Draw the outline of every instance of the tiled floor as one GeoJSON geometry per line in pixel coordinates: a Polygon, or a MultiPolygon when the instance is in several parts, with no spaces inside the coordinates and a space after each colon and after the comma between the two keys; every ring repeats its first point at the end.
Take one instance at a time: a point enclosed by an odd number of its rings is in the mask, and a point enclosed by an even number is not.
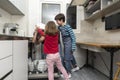
{"type": "MultiPolygon", "coordinates": [[[[87,68],[85,67],[80,70],[76,72],[73,72],[72,74],[72,78],[69,79],[71,80],[109,80],[108,77],[107,77],[94,69],[90,68],[87,68]]],[[[65,80],[62,78],[57,78],[54,80],[65,80]]],[[[49,80],[47,79],[34,79],[37,80],[49,80]]]]}

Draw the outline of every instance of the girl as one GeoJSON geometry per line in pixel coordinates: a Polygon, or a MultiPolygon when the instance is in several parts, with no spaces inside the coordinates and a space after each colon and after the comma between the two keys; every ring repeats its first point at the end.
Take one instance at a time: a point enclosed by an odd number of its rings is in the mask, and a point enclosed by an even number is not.
{"type": "Polygon", "coordinates": [[[58,49],[59,47],[58,48],[59,33],[57,28],[56,27],[55,23],[53,21],[49,21],[46,26],[45,29],[45,33],[41,32],[43,31],[38,28],[35,30],[39,31],[37,32],[41,34],[41,38],[39,40],[40,42],[44,40],[44,52],[46,55],[46,60],[48,67],[48,76],[49,80],[54,80],[54,74],[53,76],[54,71],[53,73],[54,69],[54,63],[56,65],[59,70],[63,73],[65,80],[69,80],[68,74],[67,73],[61,62],[61,60],[58,49]]]}

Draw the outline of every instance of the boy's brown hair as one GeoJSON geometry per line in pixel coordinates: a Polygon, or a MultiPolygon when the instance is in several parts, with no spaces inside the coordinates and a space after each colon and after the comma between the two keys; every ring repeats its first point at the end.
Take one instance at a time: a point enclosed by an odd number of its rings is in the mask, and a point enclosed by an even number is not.
{"type": "Polygon", "coordinates": [[[51,21],[49,21],[46,26],[45,29],[45,34],[51,35],[55,35],[58,31],[58,30],[56,26],[55,22],[51,21]]]}
{"type": "Polygon", "coordinates": [[[64,14],[60,13],[55,16],[55,20],[61,20],[59,21],[63,20],[63,22],[65,22],[65,18],[64,14]]]}

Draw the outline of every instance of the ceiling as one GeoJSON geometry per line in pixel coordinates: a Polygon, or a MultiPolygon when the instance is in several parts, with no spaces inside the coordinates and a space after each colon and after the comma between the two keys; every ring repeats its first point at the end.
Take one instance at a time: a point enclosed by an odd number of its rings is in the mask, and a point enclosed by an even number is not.
{"type": "Polygon", "coordinates": [[[72,0],[71,5],[83,5],[86,0],[72,0]]]}

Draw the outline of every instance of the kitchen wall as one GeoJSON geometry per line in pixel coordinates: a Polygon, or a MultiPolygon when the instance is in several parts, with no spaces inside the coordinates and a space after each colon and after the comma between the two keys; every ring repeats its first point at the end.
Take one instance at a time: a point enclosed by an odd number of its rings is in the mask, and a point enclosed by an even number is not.
{"type": "Polygon", "coordinates": [[[113,30],[109,31],[111,30],[107,31],[105,29],[105,22],[101,22],[103,21],[101,19],[97,19],[93,24],[93,30],[94,34],[98,35],[97,39],[98,38],[96,41],[101,42],[106,42],[107,43],[108,42],[116,44],[115,43],[117,44],[118,43],[119,45],[120,41],[120,37],[118,37],[120,33],[120,29],[114,30],[113,30]],[[100,37],[100,38],[99,39],[99,37],[100,37]]]}
{"type": "Polygon", "coordinates": [[[56,5],[56,3],[61,5],[61,13],[64,13],[65,15],[66,11],[66,4],[71,2],[71,0],[56,0],[58,1],[54,0],[50,1],[52,0],[29,0],[29,25],[28,23],[29,26],[29,30],[28,28],[29,32],[28,31],[29,35],[29,36],[33,36],[33,32],[35,28],[35,26],[37,23],[41,23],[42,19],[41,21],[42,15],[42,3],[55,3],[56,5]]]}
{"type": "Polygon", "coordinates": [[[40,6],[39,4],[40,2],[39,1],[41,0],[29,0],[29,10],[28,8],[29,14],[29,22],[28,26],[29,24],[28,32],[29,36],[33,37],[31,36],[33,36],[33,32],[35,28],[35,26],[38,22],[39,24],[40,18],[40,14],[41,16],[40,9],[39,5],[40,6]]]}
{"type": "Polygon", "coordinates": [[[29,3],[28,5],[29,1],[30,0],[23,0],[22,2],[23,4],[22,5],[24,6],[24,10],[25,16],[21,16],[13,15],[11,18],[12,22],[14,23],[18,23],[19,24],[19,28],[24,31],[24,35],[27,36],[28,36],[28,27],[29,29],[28,22],[29,24],[28,20],[29,18],[28,17],[29,11],[28,13],[29,3]]]}
{"type": "Polygon", "coordinates": [[[0,16],[1,14],[0,19],[0,34],[1,34],[3,29],[4,23],[12,22],[11,21],[11,15],[2,9],[0,7],[0,16]]]}
{"type": "Polygon", "coordinates": [[[25,36],[29,35],[28,34],[28,0],[24,0],[24,4],[23,2],[24,6],[24,11],[25,9],[24,13],[25,11],[25,16],[21,15],[12,15],[7,12],[4,10],[0,8],[0,16],[1,14],[0,19],[0,33],[2,33],[3,27],[5,23],[15,23],[19,24],[19,28],[25,32],[25,36]]]}
{"type": "Polygon", "coordinates": [[[76,35],[78,36],[77,41],[90,41],[88,42],[93,41],[94,42],[109,43],[115,43],[113,44],[117,43],[115,44],[120,43],[120,37],[118,37],[120,33],[120,29],[115,30],[111,30],[107,31],[105,29],[105,22],[101,20],[103,19],[99,18],[97,19],[93,22],[82,20],[81,21],[80,26],[81,24],[80,29],[80,34],[76,35]],[[79,38],[80,35],[81,38],[79,38]]]}

